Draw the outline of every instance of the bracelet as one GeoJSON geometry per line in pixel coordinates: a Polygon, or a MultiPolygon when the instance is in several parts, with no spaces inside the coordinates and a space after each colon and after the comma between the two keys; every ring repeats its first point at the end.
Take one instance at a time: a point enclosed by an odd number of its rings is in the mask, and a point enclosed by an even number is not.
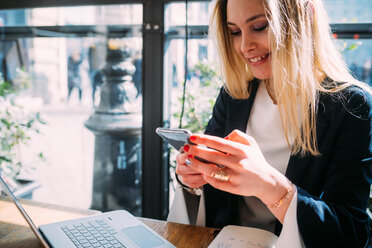
{"type": "Polygon", "coordinates": [[[200,196],[202,193],[202,187],[196,188],[192,188],[182,183],[178,177],[178,176],[175,172],[175,177],[180,187],[184,189],[190,193],[196,195],[200,196]]]}
{"type": "Polygon", "coordinates": [[[278,202],[273,204],[268,207],[272,208],[276,208],[281,206],[285,200],[289,199],[293,194],[293,184],[294,183],[290,182],[290,186],[287,188],[287,192],[278,202]]]}

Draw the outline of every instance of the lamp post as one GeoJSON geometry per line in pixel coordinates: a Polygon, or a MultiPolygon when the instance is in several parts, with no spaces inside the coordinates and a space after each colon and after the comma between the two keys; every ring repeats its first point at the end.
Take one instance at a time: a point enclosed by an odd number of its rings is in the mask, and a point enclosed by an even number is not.
{"type": "Polygon", "coordinates": [[[135,72],[135,68],[130,59],[129,49],[125,48],[119,49],[108,49],[105,65],[100,71],[103,75],[104,83],[101,88],[101,95],[100,102],[95,111],[84,124],[95,136],[95,145],[93,187],[92,203],[91,208],[105,211],[117,209],[125,209],[135,215],[142,216],[142,174],[141,135],[142,125],[141,102],[137,95],[137,91],[132,80],[132,76],[135,72]]]}

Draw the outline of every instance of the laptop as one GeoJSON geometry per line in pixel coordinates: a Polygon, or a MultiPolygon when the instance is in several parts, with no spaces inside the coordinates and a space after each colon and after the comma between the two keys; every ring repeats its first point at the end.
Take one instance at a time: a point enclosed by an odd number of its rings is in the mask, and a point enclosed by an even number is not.
{"type": "Polygon", "coordinates": [[[64,221],[42,225],[37,228],[18,200],[0,175],[0,185],[3,190],[12,200],[44,247],[63,248],[95,248],[102,247],[119,248],[123,247],[132,248],[176,248],[170,243],[127,211],[123,210],[112,211],[92,216],[72,220],[64,221]]]}

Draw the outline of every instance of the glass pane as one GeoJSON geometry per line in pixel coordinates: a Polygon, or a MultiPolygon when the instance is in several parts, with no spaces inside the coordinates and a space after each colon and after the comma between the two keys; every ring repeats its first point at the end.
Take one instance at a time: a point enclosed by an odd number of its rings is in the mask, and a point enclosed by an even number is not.
{"type": "MultiPolygon", "coordinates": [[[[209,13],[211,9],[212,5],[210,2],[188,2],[188,25],[209,25],[209,13]]],[[[171,3],[166,5],[165,12],[165,32],[171,26],[182,26],[186,24],[186,3],[171,3]]]]}
{"type": "Polygon", "coordinates": [[[349,68],[355,77],[359,80],[367,83],[372,86],[372,39],[357,39],[359,40],[351,39],[343,39],[338,41],[340,46],[342,50],[342,54],[349,68]]]}
{"type": "MultiPolygon", "coordinates": [[[[23,108],[18,110],[17,118],[26,118],[26,125],[33,126],[25,130],[25,144],[13,147],[9,154],[16,152],[17,156],[11,158],[11,163],[0,159],[0,166],[5,173],[18,175],[18,167],[13,166],[19,162],[22,166],[18,177],[35,179],[43,185],[33,192],[32,198],[38,201],[81,208],[92,207],[99,210],[126,209],[136,215],[141,216],[142,201],[141,196],[141,172],[142,86],[141,72],[142,60],[142,36],[129,36],[118,38],[110,38],[103,32],[98,35],[91,37],[72,38],[64,37],[46,37],[28,38],[20,37],[15,40],[0,40],[0,71],[2,78],[0,86],[4,87],[4,80],[12,85],[16,90],[15,102],[23,108]],[[39,121],[38,114],[46,125],[39,121]]],[[[138,17],[142,18],[142,5],[119,5],[115,11],[112,6],[81,7],[80,12],[85,11],[84,18],[88,20],[84,23],[77,19],[69,24],[87,24],[98,25],[113,23],[135,23],[138,17]],[[127,18],[123,15],[128,8],[137,11],[127,18]],[[104,10],[112,11],[110,15],[104,10]],[[107,13],[99,15],[93,13],[107,13]]],[[[55,25],[57,20],[43,22],[40,13],[46,9],[27,10],[26,19],[14,18],[14,23],[21,25],[55,25]]],[[[1,126],[1,150],[4,155],[6,135],[5,128],[1,126]]],[[[73,8],[55,8],[50,10],[67,13],[73,8]]],[[[10,105],[11,101],[0,94],[0,101],[10,105]]],[[[7,112],[0,108],[1,119],[7,118],[7,112]]],[[[79,12],[79,6],[73,9],[75,14],[79,12]]],[[[14,118],[16,113],[8,118],[14,118]]]]}
{"type": "Polygon", "coordinates": [[[372,0],[324,0],[327,11],[332,23],[368,23],[372,22],[372,0]]]}
{"type": "MultiPolygon", "coordinates": [[[[208,121],[211,116],[213,106],[221,84],[219,76],[217,61],[212,42],[207,39],[193,39],[188,41],[188,61],[185,92],[184,99],[184,111],[182,116],[183,89],[185,80],[185,41],[180,39],[174,39],[167,41],[164,64],[164,119],[169,123],[170,127],[177,128],[185,128],[197,133],[203,132],[208,121]],[[183,124],[180,126],[181,118],[183,124]]],[[[170,185],[170,203],[172,203],[173,195],[176,184],[174,177],[175,173],[175,158],[177,151],[170,149],[170,174],[171,178],[170,185]]]]}
{"type": "MultiPolygon", "coordinates": [[[[189,128],[195,132],[202,132],[205,127],[205,123],[211,113],[209,98],[213,101],[216,95],[216,88],[220,86],[218,77],[217,66],[214,52],[210,52],[212,45],[210,41],[206,39],[194,39],[188,41],[188,61],[186,91],[185,112],[183,118],[182,127],[189,128]],[[206,105],[198,101],[202,99],[207,100],[206,105]],[[193,99],[188,98],[192,96],[193,99]]],[[[175,39],[170,41],[169,46],[166,52],[165,80],[166,88],[169,88],[170,101],[164,100],[167,106],[169,103],[170,127],[178,127],[180,124],[180,117],[182,105],[182,97],[185,75],[185,40],[175,39]]]]}
{"type": "Polygon", "coordinates": [[[96,6],[68,7],[40,8],[15,10],[0,10],[0,26],[43,26],[66,25],[118,25],[142,24],[142,5],[138,4],[134,4],[132,5],[118,5],[96,6]]]}
{"type": "MultiPolygon", "coordinates": [[[[185,40],[174,36],[166,36],[165,47],[164,72],[164,118],[165,122],[169,122],[169,126],[175,128],[183,127],[194,132],[203,132],[212,112],[212,108],[217,95],[222,84],[219,75],[216,53],[212,41],[208,39],[206,35],[202,35],[202,38],[197,38],[189,39],[187,45],[187,68],[185,68],[186,45],[185,40]],[[185,69],[188,70],[185,76],[185,69]],[[184,83],[186,77],[186,87],[184,83]],[[184,109],[183,116],[181,110],[184,109]],[[184,99],[184,107],[182,105],[184,99]],[[182,126],[180,124],[182,118],[182,126]]],[[[209,13],[212,5],[208,2],[193,2],[189,4],[189,16],[188,23],[190,31],[197,25],[208,25],[209,21],[209,13]]],[[[185,3],[171,3],[166,6],[165,21],[166,32],[171,26],[181,26],[185,25],[185,3]]],[[[177,151],[170,149],[170,173],[171,177],[170,188],[170,203],[172,203],[173,195],[173,190],[176,184],[174,179],[175,159],[177,151]]]]}

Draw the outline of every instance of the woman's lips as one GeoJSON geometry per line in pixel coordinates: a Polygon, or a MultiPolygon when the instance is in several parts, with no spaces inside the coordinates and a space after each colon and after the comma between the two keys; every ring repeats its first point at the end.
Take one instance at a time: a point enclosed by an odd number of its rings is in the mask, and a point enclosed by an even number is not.
{"type": "Polygon", "coordinates": [[[260,56],[256,56],[251,58],[247,58],[245,59],[247,63],[248,63],[253,66],[257,66],[262,64],[266,62],[269,58],[270,57],[270,53],[268,53],[260,56]]]}

